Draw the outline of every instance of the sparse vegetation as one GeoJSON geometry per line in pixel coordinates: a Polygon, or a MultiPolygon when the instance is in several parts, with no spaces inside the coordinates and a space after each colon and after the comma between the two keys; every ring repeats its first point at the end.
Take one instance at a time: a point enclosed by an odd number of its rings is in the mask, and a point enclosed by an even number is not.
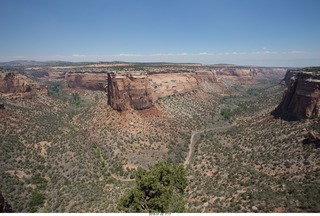
{"type": "Polygon", "coordinates": [[[138,169],[136,176],[136,186],[128,191],[120,200],[119,205],[119,209],[126,212],[184,212],[185,210],[184,191],[187,186],[187,180],[186,173],[182,165],[177,165],[161,162],[154,165],[149,171],[138,169]]]}
{"type": "MultiPolygon", "coordinates": [[[[107,98],[104,92],[95,92],[86,90],[68,89],[63,82],[53,82],[45,83],[49,88],[49,95],[38,95],[30,100],[20,101],[1,98],[1,102],[5,104],[6,109],[0,111],[0,158],[0,190],[9,201],[16,212],[114,212],[121,211],[172,212],[319,212],[319,159],[319,149],[312,145],[304,145],[303,141],[310,130],[320,131],[318,119],[304,120],[300,122],[288,122],[273,118],[269,113],[280,101],[284,87],[279,85],[279,80],[263,80],[249,86],[244,85],[228,89],[228,95],[222,96],[213,92],[194,91],[158,99],[155,108],[142,111],[129,111],[122,113],[112,110],[106,103],[107,98]],[[186,168],[188,183],[183,194],[170,189],[175,187],[172,181],[176,176],[175,164],[182,164],[188,155],[191,132],[204,130],[197,137],[190,163],[186,168]],[[140,193],[146,184],[163,195],[162,198],[143,207],[141,202],[147,193],[140,193]],[[169,184],[172,188],[163,186],[155,187],[155,177],[160,173],[161,167],[168,171],[169,184]],[[160,165],[154,165],[163,160],[169,161],[160,165]],[[185,197],[185,201],[177,202],[181,197],[185,197]],[[130,197],[140,198],[133,202],[130,197]]],[[[137,65],[146,68],[153,65],[137,65]]]]}

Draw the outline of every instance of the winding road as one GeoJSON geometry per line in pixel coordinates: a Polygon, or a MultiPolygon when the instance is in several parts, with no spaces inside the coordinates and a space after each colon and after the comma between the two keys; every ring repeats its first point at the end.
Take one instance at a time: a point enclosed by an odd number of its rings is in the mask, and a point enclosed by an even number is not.
{"type": "Polygon", "coordinates": [[[233,124],[225,126],[217,127],[213,127],[201,130],[195,131],[194,130],[191,134],[189,145],[189,151],[187,156],[184,162],[184,166],[187,167],[188,164],[190,164],[192,154],[194,151],[194,149],[195,143],[199,140],[200,136],[198,136],[202,133],[207,132],[213,130],[217,131],[221,131],[229,129],[235,125],[234,122],[233,124]]]}
{"type": "MultiPolygon", "coordinates": [[[[200,136],[202,133],[214,130],[217,131],[223,131],[229,129],[235,125],[234,122],[233,124],[225,126],[217,127],[213,127],[201,130],[193,131],[192,130],[189,144],[189,151],[187,156],[184,162],[184,167],[187,167],[190,163],[192,155],[194,151],[194,147],[196,142],[199,140],[200,136]]],[[[111,174],[112,177],[122,182],[132,182],[136,180],[134,179],[125,179],[113,174],[111,174]]]]}

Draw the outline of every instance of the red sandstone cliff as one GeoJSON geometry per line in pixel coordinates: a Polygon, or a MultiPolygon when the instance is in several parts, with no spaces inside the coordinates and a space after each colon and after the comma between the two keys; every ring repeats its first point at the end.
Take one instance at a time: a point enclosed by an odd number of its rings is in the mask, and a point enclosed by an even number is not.
{"type": "Polygon", "coordinates": [[[15,99],[22,98],[31,98],[35,93],[41,89],[39,84],[32,81],[32,80],[21,74],[10,72],[3,72],[5,73],[0,73],[0,93],[6,95],[11,98],[15,99]]]}
{"type": "Polygon", "coordinates": [[[315,117],[320,117],[320,74],[316,75],[310,72],[300,72],[295,76],[291,78],[291,82],[284,94],[282,101],[273,113],[275,116],[290,120],[296,120],[315,117]]]}
{"type": "Polygon", "coordinates": [[[151,93],[151,88],[146,75],[117,75],[108,73],[108,83],[107,87],[108,93],[108,103],[112,108],[117,110],[122,111],[130,109],[141,110],[146,109],[152,107],[153,99],[151,93]]]}
{"type": "Polygon", "coordinates": [[[92,90],[99,90],[103,91],[105,88],[107,78],[107,74],[105,73],[67,73],[65,77],[69,88],[80,88],[92,90]]]}
{"type": "Polygon", "coordinates": [[[115,109],[119,111],[127,110],[131,108],[136,109],[145,109],[151,107],[152,105],[158,98],[165,97],[176,94],[189,92],[195,90],[201,90],[207,92],[218,92],[222,93],[233,85],[248,83],[253,82],[257,72],[255,68],[229,68],[217,68],[207,69],[204,71],[185,71],[181,72],[177,71],[150,73],[145,75],[132,75],[137,73],[119,75],[113,74],[109,74],[108,79],[107,92],[108,90],[108,104],[115,109]]]}
{"type": "Polygon", "coordinates": [[[36,90],[40,90],[40,85],[34,82],[30,79],[23,75],[15,73],[10,72],[8,73],[1,73],[0,76],[0,92],[3,93],[21,93],[30,92],[36,90]]]}

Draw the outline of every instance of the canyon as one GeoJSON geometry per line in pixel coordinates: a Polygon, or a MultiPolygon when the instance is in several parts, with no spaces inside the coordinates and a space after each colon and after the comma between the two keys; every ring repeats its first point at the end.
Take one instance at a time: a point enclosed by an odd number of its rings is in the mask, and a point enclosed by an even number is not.
{"type": "MultiPolygon", "coordinates": [[[[251,84],[255,82],[255,78],[258,73],[270,73],[271,70],[266,71],[253,68],[240,68],[228,67],[226,68],[218,68],[203,70],[177,71],[162,71],[156,73],[144,72],[124,73],[118,74],[114,73],[108,76],[108,85],[106,86],[108,94],[108,104],[118,111],[122,111],[130,109],[130,108],[139,110],[149,108],[160,98],[171,96],[176,94],[180,94],[199,90],[202,91],[223,94],[232,86],[251,84]]],[[[279,69],[275,72],[276,76],[284,75],[285,69],[279,69]]]]}
{"type": "MultiPolygon", "coordinates": [[[[138,167],[147,169],[160,160],[183,165],[188,173],[189,184],[185,196],[187,203],[186,210],[192,212],[252,212],[307,211],[318,211],[319,141],[319,120],[315,117],[302,121],[283,121],[269,114],[279,105],[286,87],[279,82],[286,76],[287,68],[266,68],[229,65],[169,64],[97,63],[93,65],[38,66],[29,70],[18,68],[10,82],[4,82],[7,71],[2,73],[0,101],[0,141],[1,147],[0,174],[1,192],[16,212],[117,212],[119,197],[134,186],[138,167]],[[31,89],[34,93],[31,99],[13,100],[7,95],[28,93],[31,89]],[[47,85],[50,94],[41,94],[47,85]]],[[[295,92],[312,95],[311,101],[316,100],[316,73],[304,78],[302,84],[294,84],[301,90],[295,92]]],[[[292,80],[299,78],[299,73],[292,80]]]]}
{"type": "MultiPolygon", "coordinates": [[[[104,67],[100,68],[96,65],[90,65],[82,67],[78,66],[52,67],[34,67],[26,68],[26,73],[41,80],[48,80],[56,82],[64,81],[70,89],[83,89],[99,91],[106,91],[108,95],[108,103],[114,110],[123,111],[131,109],[140,110],[151,108],[159,98],[200,90],[200,91],[221,94],[227,94],[231,86],[235,86],[255,83],[257,79],[263,76],[269,76],[282,77],[287,70],[284,68],[258,68],[231,66],[211,66],[205,67],[198,65],[192,65],[176,68],[169,65],[159,69],[150,67],[142,71],[137,70],[129,71],[114,71],[113,68],[104,67]]],[[[39,91],[41,86],[20,74],[9,73],[6,77],[2,74],[0,78],[0,91],[4,93],[7,92],[19,92],[30,97],[31,93],[28,94],[24,93],[35,89],[39,91]]]]}

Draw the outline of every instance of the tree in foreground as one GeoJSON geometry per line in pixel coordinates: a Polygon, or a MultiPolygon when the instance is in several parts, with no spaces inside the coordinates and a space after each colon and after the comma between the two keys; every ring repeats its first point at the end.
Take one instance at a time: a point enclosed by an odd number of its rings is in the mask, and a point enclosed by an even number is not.
{"type": "Polygon", "coordinates": [[[187,186],[187,182],[186,171],[182,165],[172,164],[165,162],[161,162],[156,164],[148,171],[139,168],[136,174],[136,186],[127,192],[120,200],[118,207],[120,211],[129,212],[184,212],[185,209],[184,192],[187,186]]]}

